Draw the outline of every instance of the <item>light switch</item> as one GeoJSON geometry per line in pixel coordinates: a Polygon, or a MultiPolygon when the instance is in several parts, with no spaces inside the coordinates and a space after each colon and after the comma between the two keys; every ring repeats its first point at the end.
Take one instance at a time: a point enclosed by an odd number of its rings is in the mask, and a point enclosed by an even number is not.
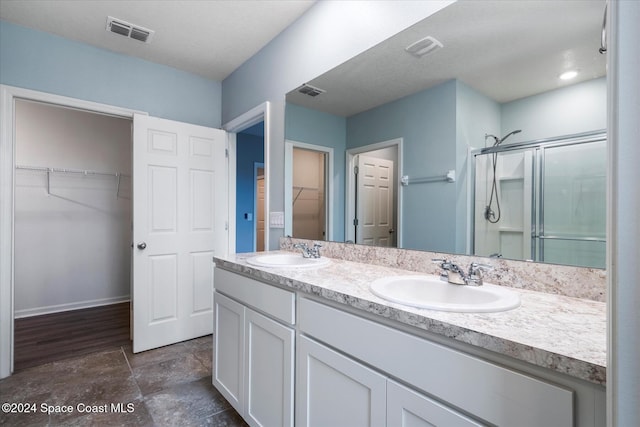
{"type": "Polygon", "coordinates": [[[273,228],[284,228],[284,212],[270,212],[269,223],[270,227],[273,228]]]}

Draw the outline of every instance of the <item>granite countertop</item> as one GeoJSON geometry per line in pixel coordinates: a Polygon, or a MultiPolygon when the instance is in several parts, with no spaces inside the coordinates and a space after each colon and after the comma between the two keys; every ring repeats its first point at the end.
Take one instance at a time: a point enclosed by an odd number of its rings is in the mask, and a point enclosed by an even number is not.
{"type": "Polygon", "coordinates": [[[494,313],[467,313],[445,312],[412,307],[390,302],[376,296],[369,291],[369,285],[374,279],[394,275],[421,274],[399,269],[335,259],[328,266],[314,269],[261,268],[247,264],[245,259],[256,254],[247,253],[213,258],[217,266],[291,289],[319,296],[325,299],[342,304],[440,335],[594,383],[604,385],[606,381],[606,303],[520,289],[512,289],[520,294],[521,306],[513,310],[494,313]]]}

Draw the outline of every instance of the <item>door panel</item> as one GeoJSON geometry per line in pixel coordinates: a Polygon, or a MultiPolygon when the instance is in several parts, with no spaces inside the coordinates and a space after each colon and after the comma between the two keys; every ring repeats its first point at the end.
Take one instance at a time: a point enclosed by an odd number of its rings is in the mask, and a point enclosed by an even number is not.
{"type": "Polygon", "coordinates": [[[212,381],[215,386],[238,413],[244,414],[244,339],[245,307],[215,291],[215,325],[212,381]]]}
{"type": "Polygon", "coordinates": [[[169,320],[175,320],[178,316],[176,304],[177,296],[177,283],[176,279],[177,273],[177,258],[176,254],[149,256],[151,293],[151,310],[150,325],[169,320]]]}
{"type": "Polygon", "coordinates": [[[329,426],[344,427],[368,426],[369,427],[384,426],[386,419],[386,377],[349,358],[304,336],[298,338],[296,390],[296,426],[319,427],[329,426]]]}
{"type": "Polygon", "coordinates": [[[228,205],[227,195],[226,132],[219,130],[145,116],[135,115],[134,120],[134,183],[133,234],[134,238],[133,261],[133,349],[137,352],[213,333],[213,268],[211,256],[226,253],[228,238],[226,228],[228,205]]]}
{"type": "Polygon", "coordinates": [[[541,194],[539,236],[538,241],[539,261],[589,267],[605,268],[606,250],[606,140],[585,143],[544,148],[541,182],[542,188],[541,194]]]}
{"type": "Polygon", "coordinates": [[[294,400],[293,396],[294,362],[294,330],[249,309],[246,309],[245,339],[246,409],[246,416],[257,425],[268,426],[293,426],[294,400]]]}

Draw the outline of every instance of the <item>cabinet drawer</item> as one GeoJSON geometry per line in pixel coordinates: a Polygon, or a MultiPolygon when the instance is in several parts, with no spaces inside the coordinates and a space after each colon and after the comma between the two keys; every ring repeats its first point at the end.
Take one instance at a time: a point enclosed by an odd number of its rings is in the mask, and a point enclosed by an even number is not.
{"type": "Polygon", "coordinates": [[[493,424],[509,426],[574,426],[573,392],[560,387],[415,336],[307,299],[301,298],[299,305],[298,320],[301,331],[414,386],[437,398],[493,424]]]}
{"type": "Polygon", "coordinates": [[[279,320],[292,325],[295,324],[295,293],[234,273],[219,268],[215,268],[214,279],[214,284],[215,290],[239,301],[244,304],[252,307],[279,320]]]}
{"type": "Polygon", "coordinates": [[[482,427],[482,425],[455,411],[427,397],[405,387],[391,380],[387,380],[387,425],[400,427],[435,426],[458,427],[482,427]]]}

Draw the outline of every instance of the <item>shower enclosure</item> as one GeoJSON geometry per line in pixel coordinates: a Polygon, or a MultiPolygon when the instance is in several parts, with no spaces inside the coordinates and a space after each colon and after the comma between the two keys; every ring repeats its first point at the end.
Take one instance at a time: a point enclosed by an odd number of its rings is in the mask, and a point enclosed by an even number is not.
{"type": "Polygon", "coordinates": [[[606,221],[606,133],[600,132],[537,141],[485,148],[473,154],[475,174],[475,190],[473,224],[473,253],[482,256],[501,256],[511,259],[521,259],[560,264],[601,268],[605,268],[606,221]]]}

